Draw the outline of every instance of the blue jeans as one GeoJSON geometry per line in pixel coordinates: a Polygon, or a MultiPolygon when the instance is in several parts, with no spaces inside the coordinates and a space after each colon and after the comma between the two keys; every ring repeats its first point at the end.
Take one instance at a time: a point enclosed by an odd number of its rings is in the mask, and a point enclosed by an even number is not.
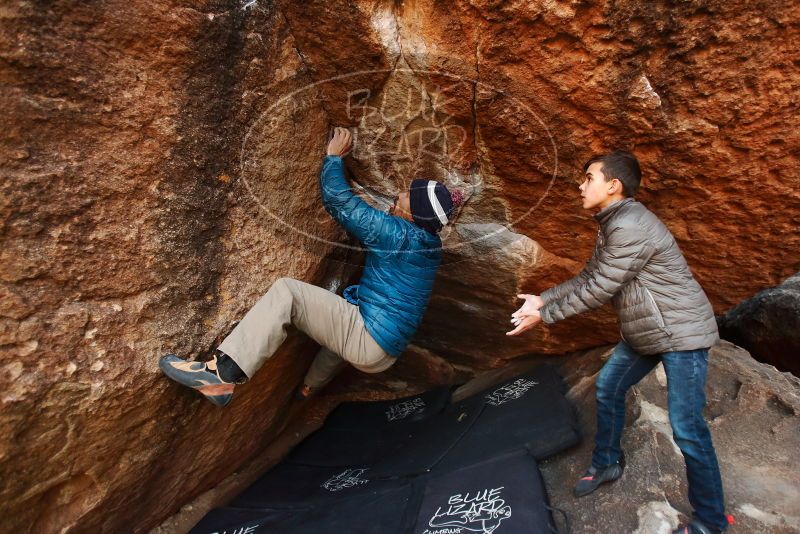
{"type": "Polygon", "coordinates": [[[596,382],[597,412],[597,431],[592,461],[594,467],[601,469],[617,462],[621,456],[620,442],[625,420],[625,396],[629,388],[637,383],[661,361],[668,380],[668,409],[674,439],[685,459],[689,491],[689,501],[693,508],[695,518],[709,527],[720,530],[727,528],[728,524],[724,511],[724,503],[720,472],[710,433],[703,416],[703,410],[706,402],[704,389],[708,362],[708,349],[664,353],[652,356],[641,356],[623,341],[615,347],[612,355],[603,367],[596,382]]]}

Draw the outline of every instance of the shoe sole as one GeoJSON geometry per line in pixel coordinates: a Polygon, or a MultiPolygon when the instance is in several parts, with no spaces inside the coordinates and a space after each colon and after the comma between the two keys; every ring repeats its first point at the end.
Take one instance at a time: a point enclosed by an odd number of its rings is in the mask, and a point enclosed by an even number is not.
{"type": "Polygon", "coordinates": [[[200,362],[189,362],[181,359],[174,355],[166,355],[159,360],[159,367],[166,376],[179,384],[196,390],[201,393],[204,397],[217,406],[224,407],[231,401],[235,385],[222,382],[216,375],[201,369],[205,366],[200,362]]]}

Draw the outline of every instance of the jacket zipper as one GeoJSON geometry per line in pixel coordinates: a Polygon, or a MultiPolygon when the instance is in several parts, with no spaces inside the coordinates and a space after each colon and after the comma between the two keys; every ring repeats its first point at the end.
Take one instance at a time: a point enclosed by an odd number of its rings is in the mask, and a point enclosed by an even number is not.
{"type": "Polygon", "coordinates": [[[660,328],[666,330],[666,326],[662,315],[656,303],[654,298],[648,288],[642,284],[642,286],[655,312],[657,321],[660,328]]]}

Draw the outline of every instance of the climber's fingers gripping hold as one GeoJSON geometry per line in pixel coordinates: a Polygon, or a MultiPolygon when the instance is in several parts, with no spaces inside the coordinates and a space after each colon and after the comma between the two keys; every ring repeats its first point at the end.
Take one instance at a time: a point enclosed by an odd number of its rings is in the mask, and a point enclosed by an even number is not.
{"type": "Polygon", "coordinates": [[[334,130],[334,134],[328,144],[327,151],[327,155],[344,157],[352,148],[352,135],[348,129],[341,127],[336,127],[334,130]]]}

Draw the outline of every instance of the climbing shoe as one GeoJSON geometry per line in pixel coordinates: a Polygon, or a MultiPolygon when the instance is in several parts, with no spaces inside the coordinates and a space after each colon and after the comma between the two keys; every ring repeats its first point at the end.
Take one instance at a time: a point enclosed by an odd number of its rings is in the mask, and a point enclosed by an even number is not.
{"type": "Polygon", "coordinates": [[[224,380],[220,375],[219,360],[220,356],[228,356],[218,352],[213,355],[212,359],[206,362],[186,361],[179,358],[173,354],[166,355],[159,360],[159,367],[166,376],[180,384],[197,390],[216,406],[225,406],[231,401],[236,382],[224,380]]]}
{"type": "Polygon", "coordinates": [[[614,481],[621,477],[624,469],[624,460],[622,460],[603,469],[599,470],[592,465],[584,475],[577,483],[574,489],[574,496],[579,497],[587,495],[593,492],[602,484],[614,481]]]}
{"type": "MultiPolygon", "coordinates": [[[[673,531],[673,534],[722,534],[723,530],[712,529],[694,518],[688,525],[679,528],[673,531]]],[[[728,525],[734,525],[735,521],[733,516],[727,513],[726,518],[728,525]]]]}

